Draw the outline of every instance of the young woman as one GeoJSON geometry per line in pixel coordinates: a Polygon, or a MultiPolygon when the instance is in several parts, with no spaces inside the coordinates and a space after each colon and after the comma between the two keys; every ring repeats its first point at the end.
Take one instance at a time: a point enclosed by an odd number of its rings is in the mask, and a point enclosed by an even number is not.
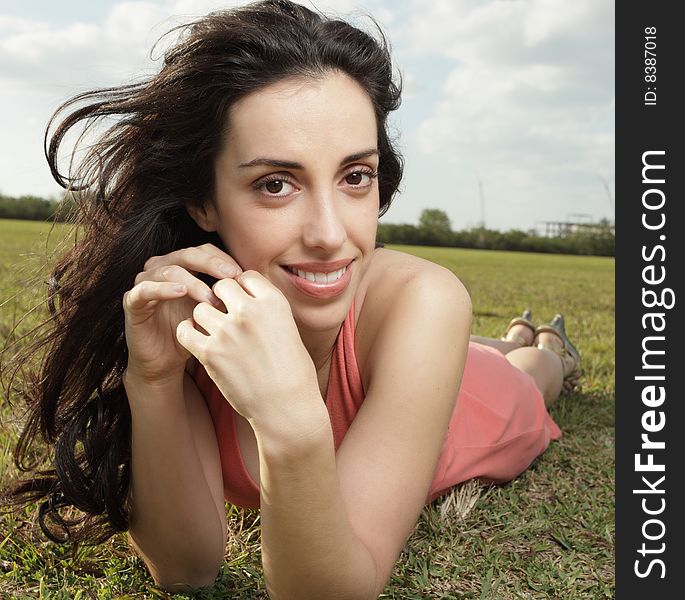
{"type": "Polygon", "coordinates": [[[17,485],[9,498],[15,502],[42,499],[41,524],[52,539],[100,541],[123,529],[159,584],[173,591],[212,584],[223,558],[226,538],[225,499],[245,507],[260,507],[264,576],[271,598],[375,598],[383,591],[394,564],[423,507],[456,484],[475,477],[503,483],[523,471],[560,433],[545,408],[578,373],[578,355],[563,331],[563,318],[536,329],[526,315],[512,321],[503,341],[468,342],[472,308],[465,288],[450,271],[422,259],[375,246],[377,222],[399,186],[403,165],[387,134],[386,121],[401,99],[385,41],[285,0],[269,0],[230,11],[213,13],[185,28],[177,44],[167,51],[161,72],[146,82],[83,94],[61,107],[68,112],[49,139],[48,156],[55,178],[67,187],[84,189],[80,216],[86,233],[53,271],[52,329],[44,340],[46,358],[36,385],[25,388],[33,408],[17,452],[22,463],[39,433],[54,449],[53,468],[17,485]],[[60,175],[56,155],[66,131],[83,122],[93,123],[111,115],[119,117],[88,154],[74,180],[60,175]],[[74,506],[85,514],[69,521],[59,509],[74,506]]]}

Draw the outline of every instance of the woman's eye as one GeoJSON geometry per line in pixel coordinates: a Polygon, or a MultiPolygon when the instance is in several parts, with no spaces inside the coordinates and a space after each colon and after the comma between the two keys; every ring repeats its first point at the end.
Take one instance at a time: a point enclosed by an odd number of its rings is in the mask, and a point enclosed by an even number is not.
{"type": "Polygon", "coordinates": [[[295,190],[295,186],[288,181],[283,177],[273,177],[272,179],[264,180],[256,184],[256,188],[269,196],[285,196],[291,193],[295,190]]]}
{"type": "Polygon", "coordinates": [[[284,182],[281,180],[275,180],[265,183],[265,189],[269,192],[273,194],[277,194],[282,191],[284,182]]]}
{"type": "Polygon", "coordinates": [[[372,178],[377,175],[374,173],[362,171],[355,171],[350,173],[345,176],[345,180],[347,184],[357,187],[365,187],[370,185],[372,178]]]}

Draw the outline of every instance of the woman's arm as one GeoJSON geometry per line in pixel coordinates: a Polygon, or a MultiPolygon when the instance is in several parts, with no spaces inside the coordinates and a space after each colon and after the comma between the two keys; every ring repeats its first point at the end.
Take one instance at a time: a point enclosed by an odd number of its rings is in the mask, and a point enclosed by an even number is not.
{"type": "Polygon", "coordinates": [[[216,576],[225,550],[226,529],[221,468],[214,428],[207,408],[193,381],[185,371],[189,354],[175,339],[179,322],[189,317],[198,303],[217,301],[208,286],[195,276],[200,272],[221,278],[241,271],[231,256],[208,244],[150,258],[136,278],[134,287],[125,294],[123,300],[128,361],[124,382],[132,417],[130,516],[130,538],[144,559],[156,581],[171,590],[210,584],[216,576]]]}
{"type": "Polygon", "coordinates": [[[297,425],[271,428],[254,424],[259,449],[261,498],[262,558],[266,585],[271,600],[317,600],[321,599],[368,600],[374,597],[377,575],[373,556],[355,532],[349,517],[337,472],[333,436],[327,411],[319,393],[318,398],[312,398],[312,411],[297,425]]]}
{"type": "Polygon", "coordinates": [[[215,433],[207,408],[192,379],[186,373],[178,382],[155,385],[145,384],[125,372],[124,381],[132,414],[132,475],[130,499],[130,538],[158,584],[173,592],[212,584],[216,577],[225,552],[226,534],[226,521],[221,470],[215,433]]]}
{"type": "Polygon", "coordinates": [[[365,401],[335,456],[330,422],[320,395],[311,399],[309,412],[301,414],[299,423],[291,425],[253,420],[259,448],[261,488],[262,549],[265,577],[270,596],[275,600],[340,599],[370,600],[379,596],[386,584],[395,562],[424,505],[457,394],[465,359],[471,318],[468,294],[451,272],[432,267],[414,275],[392,294],[392,302],[384,306],[384,316],[369,356],[371,375],[365,401]]]}

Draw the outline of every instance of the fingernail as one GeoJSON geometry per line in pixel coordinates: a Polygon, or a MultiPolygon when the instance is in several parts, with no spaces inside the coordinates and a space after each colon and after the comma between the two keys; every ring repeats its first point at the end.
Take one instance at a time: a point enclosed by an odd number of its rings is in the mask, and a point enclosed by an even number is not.
{"type": "Polygon", "coordinates": [[[217,307],[221,306],[222,305],[222,301],[216,296],[215,295],[210,293],[208,296],[208,302],[213,305],[217,307]]]}
{"type": "Polygon", "coordinates": [[[233,277],[237,275],[239,271],[236,267],[227,263],[222,263],[219,267],[220,272],[228,277],[233,277]]]}

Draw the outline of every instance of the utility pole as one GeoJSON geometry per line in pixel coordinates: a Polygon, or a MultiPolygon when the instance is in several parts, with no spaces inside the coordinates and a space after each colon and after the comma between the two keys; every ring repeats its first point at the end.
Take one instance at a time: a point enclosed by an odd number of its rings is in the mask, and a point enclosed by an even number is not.
{"type": "Polygon", "coordinates": [[[478,184],[479,194],[481,210],[481,220],[480,224],[483,229],[485,229],[485,204],[483,188],[482,181],[477,171],[476,173],[478,184]]]}
{"type": "Polygon", "coordinates": [[[605,178],[600,174],[598,174],[599,177],[602,183],[606,193],[612,212],[613,214],[615,211],[614,204],[614,200],[612,195],[608,184],[605,178]]]}

